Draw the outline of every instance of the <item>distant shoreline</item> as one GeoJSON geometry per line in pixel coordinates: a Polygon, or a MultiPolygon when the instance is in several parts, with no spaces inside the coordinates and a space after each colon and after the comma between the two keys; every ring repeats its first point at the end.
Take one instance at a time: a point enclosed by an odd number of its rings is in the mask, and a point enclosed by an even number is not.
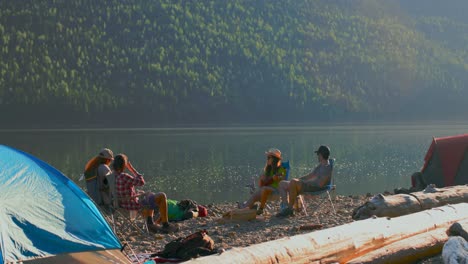
{"type": "Polygon", "coordinates": [[[327,123],[313,124],[305,123],[303,124],[299,123],[287,124],[289,123],[271,125],[273,124],[253,125],[249,124],[239,125],[241,124],[214,126],[210,125],[178,126],[156,127],[85,127],[75,127],[39,128],[0,128],[0,132],[79,132],[122,131],[153,131],[157,132],[172,131],[221,131],[225,130],[236,131],[263,130],[270,130],[274,129],[287,131],[292,130],[311,130],[349,129],[357,130],[369,128],[386,130],[393,128],[412,128],[438,126],[447,126],[468,127],[467,123],[463,121],[447,121],[422,121],[417,123],[408,121],[396,122],[357,122],[327,123]]]}

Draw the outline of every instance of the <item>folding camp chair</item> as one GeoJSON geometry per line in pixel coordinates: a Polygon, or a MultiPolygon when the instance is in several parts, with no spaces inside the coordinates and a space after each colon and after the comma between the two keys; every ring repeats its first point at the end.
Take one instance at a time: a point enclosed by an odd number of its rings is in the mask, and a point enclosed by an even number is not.
{"type": "Polygon", "coordinates": [[[329,160],[332,171],[330,182],[321,190],[313,192],[304,192],[299,195],[298,196],[298,200],[301,207],[302,205],[302,209],[305,215],[308,216],[307,209],[307,207],[304,201],[304,197],[302,196],[311,196],[318,197],[320,200],[318,204],[314,207],[314,211],[315,211],[325,202],[327,198],[330,203],[334,213],[336,214],[336,211],[330,194],[331,192],[335,192],[336,188],[336,185],[334,184],[333,177],[333,172],[335,159],[331,159],[329,160]]]}
{"type": "MultiPolygon", "coordinates": [[[[142,217],[142,213],[143,207],[139,210],[128,210],[119,206],[118,207],[118,203],[113,203],[110,205],[106,206],[109,213],[109,220],[112,224],[115,233],[116,231],[116,222],[118,218],[122,218],[127,224],[120,231],[124,232],[131,227],[135,228],[138,231],[144,234],[149,233],[147,225],[147,220],[142,217]],[[138,221],[142,220],[143,224],[139,227],[138,221]]],[[[142,194],[136,195],[141,198],[145,193],[140,193],[142,194]]],[[[120,198],[121,201],[125,198],[120,198]]],[[[131,198],[126,198],[129,199],[131,198]]]]}

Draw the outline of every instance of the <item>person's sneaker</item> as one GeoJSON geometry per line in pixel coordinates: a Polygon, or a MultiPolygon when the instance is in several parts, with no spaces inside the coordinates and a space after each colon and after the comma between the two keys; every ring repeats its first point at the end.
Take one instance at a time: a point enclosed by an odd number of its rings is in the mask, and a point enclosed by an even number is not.
{"type": "Polygon", "coordinates": [[[264,209],[261,207],[259,207],[256,212],[256,215],[262,215],[264,213],[264,209]]]}
{"type": "Polygon", "coordinates": [[[283,217],[294,216],[294,210],[288,207],[285,208],[279,212],[276,216],[279,217],[283,217]]]}
{"type": "Polygon", "coordinates": [[[147,226],[149,231],[153,233],[163,233],[167,234],[172,233],[179,231],[179,227],[176,225],[175,224],[163,223],[162,225],[148,224],[147,226]]]}
{"type": "Polygon", "coordinates": [[[237,201],[238,209],[242,209],[246,207],[246,202],[238,202],[237,201]]]}
{"type": "Polygon", "coordinates": [[[147,224],[147,227],[149,231],[155,233],[159,233],[161,232],[161,228],[158,226],[154,224],[147,224]]]}
{"type": "Polygon", "coordinates": [[[170,224],[166,222],[167,223],[163,223],[161,228],[162,232],[167,234],[172,233],[179,231],[179,229],[178,225],[174,224],[170,224]]]}

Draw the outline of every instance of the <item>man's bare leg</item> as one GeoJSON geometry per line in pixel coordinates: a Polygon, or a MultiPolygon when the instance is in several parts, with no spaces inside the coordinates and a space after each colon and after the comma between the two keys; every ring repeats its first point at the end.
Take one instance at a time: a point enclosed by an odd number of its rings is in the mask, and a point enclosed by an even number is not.
{"type": "Polygon", "coordinates": [[[295,179],[291,181],[289,185],[289,202],[288,207],[292,210],[297,201],[297,196],[301,193],[302,187],[300,180],[295,179]]]}

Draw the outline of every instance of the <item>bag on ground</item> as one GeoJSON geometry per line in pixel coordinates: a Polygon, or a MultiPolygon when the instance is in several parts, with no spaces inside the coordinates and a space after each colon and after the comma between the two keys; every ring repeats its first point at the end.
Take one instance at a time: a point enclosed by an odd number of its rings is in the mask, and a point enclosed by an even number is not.
{"type": "Polygon", "coordinates": [[[178,258],[183,260],[187,260],[201,256],[205,256],[217,253],[214,249],[214,242],[208,235],[206,230],[202,230],[194,233],[184,238],[179,238],[175,240],[170,242],[165,246],[163,251],[157,253],[157,255],[167,258],[178,258]]]}

